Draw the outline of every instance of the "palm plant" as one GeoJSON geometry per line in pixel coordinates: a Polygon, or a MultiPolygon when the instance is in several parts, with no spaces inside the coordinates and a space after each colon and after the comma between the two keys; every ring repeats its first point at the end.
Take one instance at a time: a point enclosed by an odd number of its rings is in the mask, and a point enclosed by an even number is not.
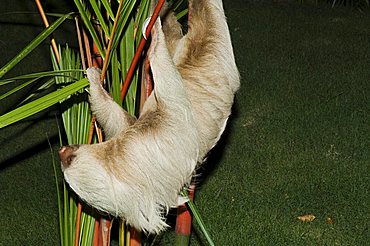
{"type": "MultiPolygon", "coordinates": [[[[143,102],[150,92],[150,84],[145,83],[143,68],[145,56],[141,53],[145,43],[141,29],[149,14],[150,0],[129,0],[112,2],[107,0],[74,0],[79,14],[70,13],[60,16],[53,24],[49,25],[40,2],[35,0],[47,28],[41,33],[26,47],[0,70],[0,79],[67,20],[76,27],[79,46],[79,53],[65,45],[58,47],[56,42],[52,40],[51,58],[54,71],[40,72],[1,80],[0,85],[26,80],[27,81],[0,96],[0,100],[45,77],[51,78],[41,87],[45,88],[55,85],[57,90],[35,100],[31,100],[33,95],[27,97],[23,105],[10,112],[0,116],[0,129],[43,110],[59,102],[62,112],[63,129],[68,144],[89,144],[103,141],[103,135],[90,111],[88,100],[88,93],[84,88],[89,84],[83,73],[87,67],[97,66],[102,68],[102,81],[105,79],[107,89],[114,100],[132,115],[137,115],[143,102]]],[[[59,192],[58,182],[56,182],[59,200],[60,240],[62,245],[108,245],[110,240],[111,218],[101,215],[88,206],[82,203],[74,193],[68,189],[67,185],[63,181],[63,200],[59,192]]],[[[120,221],[119,245],[139,244],[138,233],[126,227],[123,221],[120,221]]],[[[164,1],[162,0],[148,27],[147,36],[160,8],[164,1]]],[[[186,8],[178,12],[178,18],[183,17],[186,13],[186,8]]],[[[183,0],[176,1],[175,9],[182,5],[183,0]]],[[[195,217],[200,220],[199,214],[195,217]]]]}

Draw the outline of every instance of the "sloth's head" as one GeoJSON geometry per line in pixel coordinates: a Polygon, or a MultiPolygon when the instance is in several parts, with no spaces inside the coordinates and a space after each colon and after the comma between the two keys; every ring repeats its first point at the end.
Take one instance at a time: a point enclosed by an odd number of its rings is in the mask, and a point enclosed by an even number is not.
{"type": "Polygon", "coordinates": [[[65,146],[61,147],[59,151],[59,155],[61,162],[62,171],[63,171],[69,167],[73,161],[76,156],[76,153],[74,153],[78,150],[79,146],[80,145],[68,145],[70,146],[65,146]]]}
{"type": "Polygon", "coordinates": [[[114,198],[114,194],[112,181],[112,177],[110,177],[102,161],[97,158],[98,153],[94,153],[94,149],[86,145],[70,145],[68,146],[63,146],[59,151],[59,155],[61,162],[61,166],[65,179],[71,188],[84,200],[99,210],[117,215],[117,210],[114,198]]]}

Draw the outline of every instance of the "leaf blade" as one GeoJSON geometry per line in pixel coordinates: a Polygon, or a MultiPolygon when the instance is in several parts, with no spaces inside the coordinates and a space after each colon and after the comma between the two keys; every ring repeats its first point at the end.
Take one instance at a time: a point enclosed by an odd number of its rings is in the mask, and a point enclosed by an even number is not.
{"type": "Polygon", "coordinates": [[[55,104],[88,85],[89,84],[88,80],[85,78],[74,83],[40,98],[16,109],[1,116],[0,117],[0,129],[4,127],[26,118],[43,110],[55,104]]]}
{"type": "Polygon", "coordinates": [[[66,76],[65,73],[78,72],[82,72],[85,70],[79,69],[70,69],[66,70],[50,71],[39,72],[28,74],[18,76],[14,77],[8,79],[0,80],[0,86],[3,85],[13,82],[17,80],[26,79],[30,79],[46,77],[51,76],[60,76],[72,78],[72,79],[77,80],[77,79],[71,76],[66,76]]]}
{"type": "Polygon", "coordinates": [[[61,17],[42,32],[33,40],[19,53],[16,56],[0,69],[0,79],[24,58],[33,50],[43,41],[73,13],[71,12],[61,17]]]}

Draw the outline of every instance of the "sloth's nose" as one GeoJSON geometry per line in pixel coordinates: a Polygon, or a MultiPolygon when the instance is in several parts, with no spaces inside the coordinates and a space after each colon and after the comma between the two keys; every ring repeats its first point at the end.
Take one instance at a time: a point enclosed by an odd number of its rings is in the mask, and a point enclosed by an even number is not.
{"type": "Polygon", "coordinates": [[[61,161],[62,167],[63,172],[64,170],[64,169],[68,168],[75,157],[75,151],[80,147],[77,145],[68,145],[70,146],[65,146],[61,147],[59,151],[59,156],[61,161]]]}

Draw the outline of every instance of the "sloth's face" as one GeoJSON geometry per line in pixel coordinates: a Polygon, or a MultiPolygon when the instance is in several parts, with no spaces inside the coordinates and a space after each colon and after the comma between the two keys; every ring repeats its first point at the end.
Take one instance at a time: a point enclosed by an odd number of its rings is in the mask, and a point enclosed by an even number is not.
{"type": "Polygon", "coordinates": [[[115,206],[112,202],[113,193],[111,179],[100,161],[95,157],[97,153],[90,153],[94,151],[87,145],[71,145],[62,147],[59,151],[59,158],[60,156],[62,170],[64,174],[65,179],[71,188],[84,200],[96,208],[102,211],[110,212],[114,214],[116,210],[115,206]]]}
{"type": "Polygon", "coordinates": [[[76,156],[76,152],[79,148],[79,145],[71,145],[67,146],[63,146],[59,151],[59,155],[61,162],[62,171],[64,172],[64,170],[68,168],[72,163],[76,156]]]}

